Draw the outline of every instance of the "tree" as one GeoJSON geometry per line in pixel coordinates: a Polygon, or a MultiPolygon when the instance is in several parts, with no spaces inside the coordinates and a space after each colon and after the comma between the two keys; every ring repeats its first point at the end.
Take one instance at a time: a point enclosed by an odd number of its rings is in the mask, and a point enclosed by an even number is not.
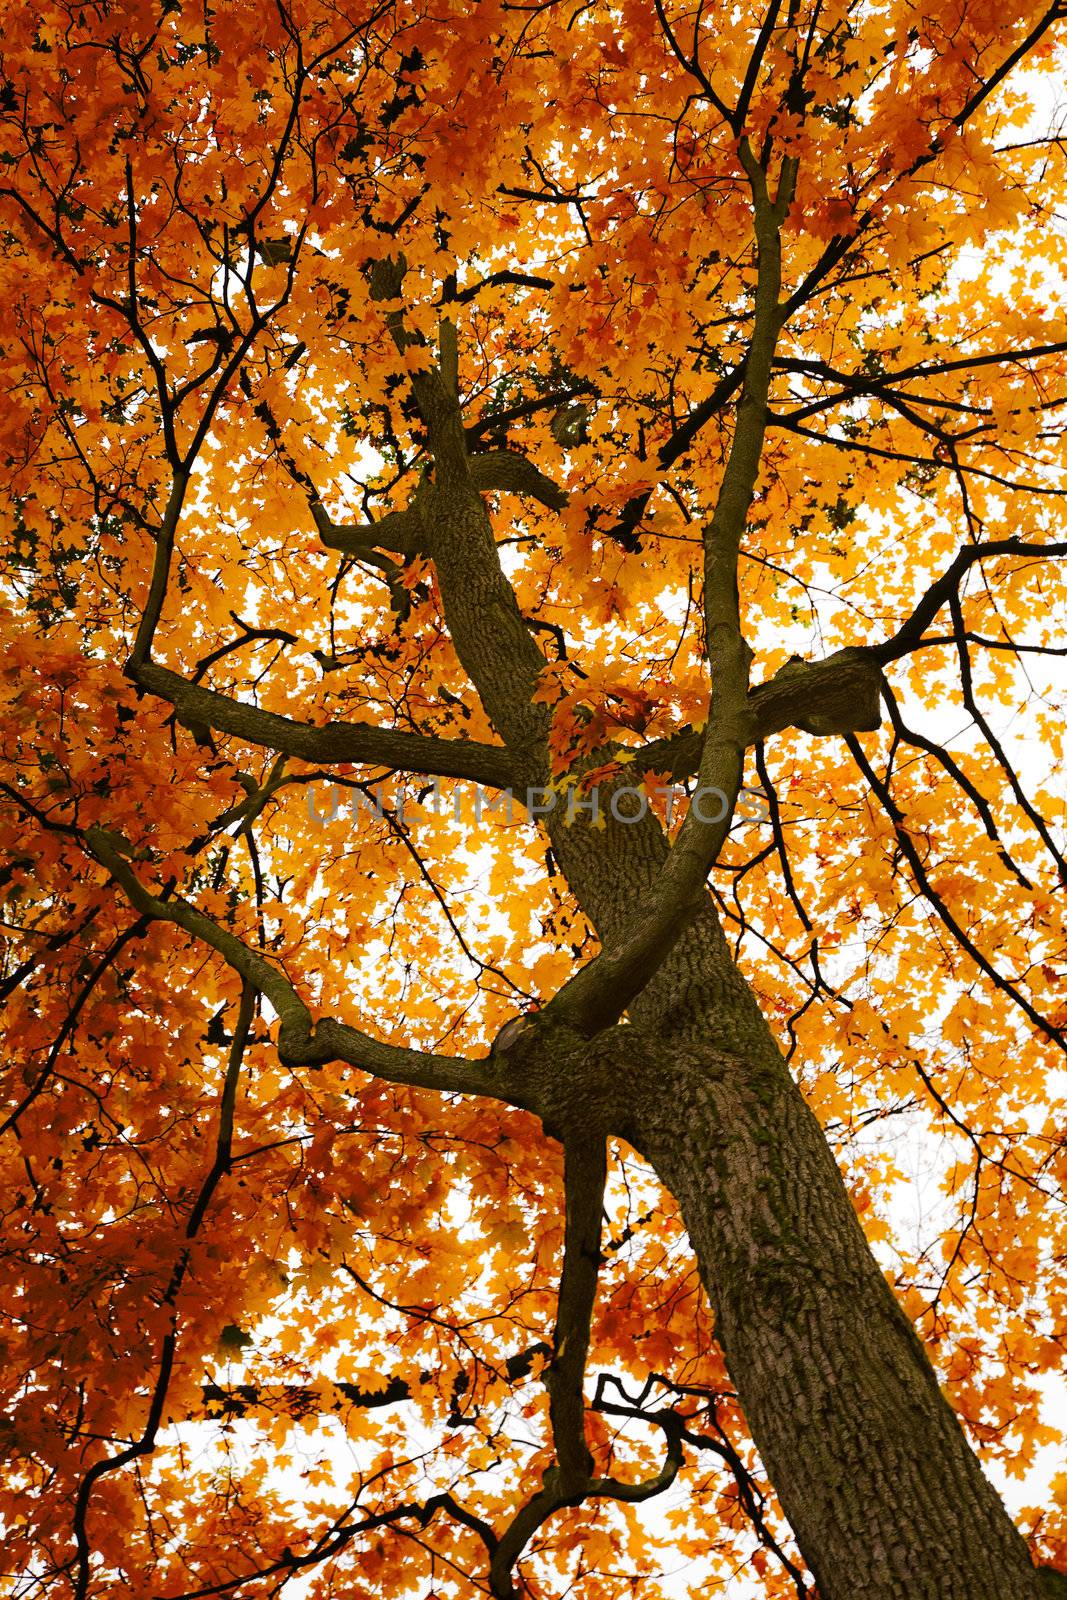
{"type": "Polygon", "coordinates": [[[46,4],[8,17],[2,53],[4,604],[5,1257],[4,1560],[12,1594],[258,1596],[307,1579],[310,1594],[656,1595],[665,1526],[702,1581],[743,1569],[766,1596],[1032,1600],[1067,1567],[1067,1482],[1015,1526],[978,1461],[1024,1471],[1057,1435],[1041,1417],[1041,1378],[1064,1358],[1063,1134],[1065,801],[1047,773],[1062,757],[1055,623],[1064,615],[1062,409],[1067,398],[1061,139],[1045,113],[1062,67],[1063,6],[779,0],[714,15],[682,6],[287,2],[46,4]],[[920,1150],[938,1198],[913,1227],[903,1180],[920,1150]],[[667,1522],[641,1508],[669,1489],[667,1522]]]}

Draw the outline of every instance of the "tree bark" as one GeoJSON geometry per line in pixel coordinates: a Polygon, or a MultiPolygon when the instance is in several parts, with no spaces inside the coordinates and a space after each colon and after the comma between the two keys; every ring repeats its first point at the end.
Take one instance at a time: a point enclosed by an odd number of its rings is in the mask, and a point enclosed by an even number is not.
{"type": "Polygon", "coordinates": [[[716,1317],[716,1332],[754,1439],[824,1600],[1037,1600],[1040,1590],[1027,1548],[970,1448],[916,1334],[874,1261],[826,1140],[783,1064],[681,1047],[663,1065],[662,1077],[631,1097],[634,1113],[624,1135],[644,1154],[680,1205],[716,1317]]]}
{"type": "MultiPolygon", "coordinates": [[[[1039,1600],[1042,1591],[1025,1543],[984,1473],[937,1381],[926,1351],[876,1263],[825,1135],[798,1088],[747,982],[733,960],[710,899],[630,1011],[634,1051],[618,1077],[616,1131],[646,1158],[679,1204],[716,1319],[716,1332],[754,1440],[823,1600],[1039,1600]]],[[[604,938],[610,938],[661,864],[668,844],[658,823],[651,817],[598,829],[556,825],[553,843],[574,890],[604,938]]]]}

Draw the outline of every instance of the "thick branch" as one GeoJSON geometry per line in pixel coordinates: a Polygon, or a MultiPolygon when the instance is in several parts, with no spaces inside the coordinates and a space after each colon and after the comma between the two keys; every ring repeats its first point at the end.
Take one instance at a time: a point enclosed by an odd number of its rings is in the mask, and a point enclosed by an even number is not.
{"type": "MultiPolygon", "coordinates": [[[[435,365],[410,374],[412,393],[427,431],[434,470],[425,492],[424,511],[429,550],[436,570],[448,628],[459,657],[498,733],[526,758],[526,782],[542,770],[549,715],[546,706],[533,704],[534,689],[545,662],[522,616],[513,589],[502,569],[488,516],[476,479],[475,457],[468,456],[461,405],[435,365]]],[[[392,339],[402,352],[422,340],[406,328],[399,297],[406,264],[402,260],[376,263],[370,273],[373,298],[393,302],[384,313],[392,339]]],[[[503,468],[514,476],[514,465],[503,468]]]]}
{"type": "MultiPolygon", "coordinates": [[[[409,374],[412,392],[426,427],[440,483],[442,472],[447,480],[458,470],[461,477],[466,477],[466,457],[461,413],[457,397],[450,390],[439,367],[431,363],[427,368],[409,374]]],[[[368,275],[372,299],[379,302],[392,302],[384,314],[385,324],[396,348],[402,354],[414,347],[426,347],[421,335],[406,326],[400,299],[407,263],[402,255],[394,259],[381,259],[370,264],[368,275]]]]}
{"type": "Polygon", "coordinates": [[[169,669],[149,662],[133,669],[136,683],[172,704],[182,724],[213,729],[301,760],[323,764],[346,763],[383,767],[420,775],[467,779],[494,788],[506,788],[513,779],[513,764],[508,751],[501,747],[379,728],[369,723],[337,722],[318,727],[266,711],[195,684],[169,669]]]}
{"type": "MultiPolygon", "coordinates": [[[[953,643],[957,640],[929,640],[924,634],[942,608],[955,600],[962,579],[972,566],[984,559],[1005,556],[1046,559],[1067,554],[1067,542],[1038,544],[1010,537],[962,547],[943,575],[929,588],[912,613],[892,637],[881,644],[842,649],[819,663],[788,662],[773,678],[749,691],[747,702],[750,719],[747,735],[752,744],[791,726],[815,734],[845,734],[875,730],[880,724],[881,667],[931,643],[953,643]]],[[[676,778],[696,773],[704,740],[698,730],[691,729],[650,744],[635,754],[635,762],[641,769],[664,772],[676,778]]]]}
{"type": "Polygon", "coordinates": [[[532,498],[551,509],[560,511],[568,502],[568,495],[530,460],[517,452],[508,450],[495,450],[473,455],[469,462],[471,479],[480,492],[502,491],[532,498]]]}
{"type": "Polygon", "coordinates": [[[139,665],[149,658],[156,629],[159,624],[165,602],[176,534],[189,482],[189,471],[183,467],[176,467],[173,472],[172,485],[162,520],[156,534],[156,546],[148,595],[131,654],[131,666],[139,665]]]}
{"type": "Polygon", "coordinates": [[[603,1136],[596,1134],[589,1138],[567,1136],[564,1143],[566,1212],[564,1265],[560,1284],[553,1358],[546,1375],[561,1494],[569,1496],[583,1493],[589,1483],[592,1461],[586,1444],[583,1388],[592,1314],[597,1287],[606,1167],[606,1150],[603,1136]]]}
{"type": "Polygon", "coordinates": [[[501,1100],[510,1105],[528,1106],[527,1097],[509,1092],[504,1068],[497,1063],[475,1062],[413,1051],[385,1044],[345,1024],[327,1018],[313,1023],[311,1013],[288,978],[262,955],[188,901],[175,897],[163,901],[145,888],[106,830],[94,826],[84,834],[90,852],[107,868],[136,911],[152,920],[172,923],[216,951],[243,979],[266,997],[279,1017],[278,1056],[292,1064],[319,1066],[338,1059],[387,1081],[449,1093],[473,1093],[501,1100]]]}
{"type": "Polygon", "coordinates": [[[414,555],[423,552],[425,545],[421,516],[416,505],[388,513],[373,523],[357,525],[342,525],[334,523],[319,500],[310,500],[310,510],[322,543],[327,547],[391,568],[396,566],[379,552],[388,550],[405,555],[414,555]]]}
{"type": "MultiPolygon", "coordinates": [[[[820,736],[877,730],[881,721],[880,704],[883,676],[870,651],[863,648],[847,648],[817,662],[788,662],[775,676],[749,690],[747,697],[748,724],[745,733],[748,746],[757,745],[776,733],[792,728],[820,736]]],[[[650,743],[636,751],[629,751],[638,770],[665,774],[675,779],[694,776],[699,768],[705,740],[703,731],[689,726],[682,731],[650,743]]]]}
{"type": "Polygon", "coordinates": [[[756,742],[791,726],[821,736],[876,730],[880,725],[881,670],[865,649],[846,649],[816,663],[787,663],[774,677],[750,692],[749,702],[755,726],[756,742]]]}
{"type": "Polygon", "coordinates": [[[743,139],[739,154],[751,184],[757,249],[756,307],[734,437],[715,508],[705,532],[704,611],[712,693],[698,776],[702,791],[722,797],[722,805],[711,819],[696,807],[689,809],[660,874],[639,903],[623,937],[578,972],[549,1005],[562,1022],[591,1034],[614,1023],[655,973],[700,906],[706,879],[727,835],[743,772],[744,752],[754,736],[747,684],[751,654],[741,630],[737,581],[738,556],[760,468],[766,425],[771,366],[782,323],[780,230],[792,198],[797,169],[794,158],[784,158],[777,196],[770,198],[765,173],[743,139]]]}

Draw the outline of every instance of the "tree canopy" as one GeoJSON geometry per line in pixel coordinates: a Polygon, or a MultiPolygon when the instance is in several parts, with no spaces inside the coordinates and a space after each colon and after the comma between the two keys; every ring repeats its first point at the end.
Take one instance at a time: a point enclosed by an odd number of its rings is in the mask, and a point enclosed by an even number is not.
{"type": "MultiPolygon", "coordinates": [[[[785,1596],[1021,1596],[1030,1558],[975,1466],[1025,1476],[1058,1443],[1047,1383],[1064,1365],[1067,798],[1063,792],[1067,327],[1062,112],[1065,7],[977,0],[740,0],[734,5],[423,0],[103,0],[10,9],[0,50],[2,733],[0,804],[4,1058],[0,1563],[12,1596],[214,1596],[641,1597],[683,1592],[785,1596]],[[990,1589],[936,1568],[957,1512],[961,1549],[985,1550],[990,1589]],[[926,1523],[923,1463],[939,1483],[943,1451],[967,1488],[926,1523]]],[[[1035,1562],[1067,1572],[1067,1472],[1014,1517],[1035,1562]]]]}

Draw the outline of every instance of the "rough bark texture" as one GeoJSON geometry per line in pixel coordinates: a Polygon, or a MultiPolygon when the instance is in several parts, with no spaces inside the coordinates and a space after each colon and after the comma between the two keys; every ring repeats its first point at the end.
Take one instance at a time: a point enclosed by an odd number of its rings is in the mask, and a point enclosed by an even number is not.
{"type": "Polygon", "coordinates": [[[1026,1547],[968,1446],[915,1333],[872,1258],[824,1136],[785,1069],[765,1061],[680,1049],[652,1095],[646,1089],[628,1132],[679,1202],[716,1315],[716,1330],[757,1446],[825,1600],[986,1600],[1037,1597],[1037,1580],[1026,1547]]]}
{"type": "MultiPolygon", "coordinates": [[[[645,1155],[681,1208],[716,1317],[716,1330],[755,1441],[824,1600],[1038,1600],[1041,1591],[1025,1543],[983,1473],[940,1389],[925,1351],[872,1256],[830,1148],[798,1088],[750,989],[733,961],[710,900],[631,1011],[636,1059],[620,1073],[616,1130],[645,1155]]],[[[568,879],[603,938],[610,939],[663,861],[668,841],[651,817],[602,830],[557,823],[552,841],[568,879]]]]}

